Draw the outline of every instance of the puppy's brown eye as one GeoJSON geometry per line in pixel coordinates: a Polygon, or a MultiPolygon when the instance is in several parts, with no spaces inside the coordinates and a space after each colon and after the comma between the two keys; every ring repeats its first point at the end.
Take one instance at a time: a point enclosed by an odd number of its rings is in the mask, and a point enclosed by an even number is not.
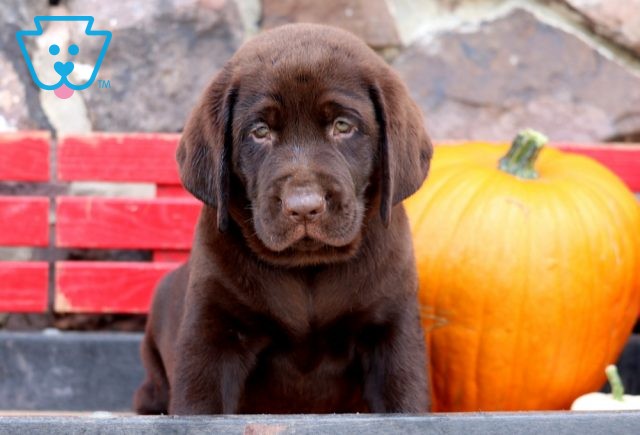
{"type": "Polygon", "coordinates": [[[334,121],[332,134],[335,136],[348,135],[354,131],[355,127],[351,123],[342,118],[339,118],[334,121]]]}
{"type": "Polygon", "coordinates": [[[270,131],[269,127],[265,124],[261,124],[254,128],[251,133],[254,137],[258,139],[265,139],[269,137],[270,131]]]}

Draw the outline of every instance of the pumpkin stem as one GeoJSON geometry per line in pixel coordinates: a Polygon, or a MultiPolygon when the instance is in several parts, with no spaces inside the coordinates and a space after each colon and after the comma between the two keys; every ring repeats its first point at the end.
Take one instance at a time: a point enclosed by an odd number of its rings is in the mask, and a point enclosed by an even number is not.
{"type": "Polygon", "coordinates": [[[608,365],[605,370],[606,375],[611,386],[612,394],[614,400],[623,401],[624,387],[618,371],[616,365],[608,365]]]}
{"type": "Polygon", "coordinates": [[[535,162],[541,149],[549,141],[544,135],[532,129],[526,129],[518,133],[506,155],[500,159],[498,167],[501,170],[522,179],[534,179],[538,178],[538,174],[534,167],[535,162]]]}

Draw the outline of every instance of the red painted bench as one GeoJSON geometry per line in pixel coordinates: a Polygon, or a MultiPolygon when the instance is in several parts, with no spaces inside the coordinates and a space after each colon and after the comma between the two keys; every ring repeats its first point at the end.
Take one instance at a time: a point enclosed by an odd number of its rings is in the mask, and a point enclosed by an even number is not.
{"type": "MultiPolygon", "coordinates": [[[[13,246],[46,247],[49,243],[49,197],[40,197],[0,196],[0,246],[13,246]]],[[[49,133],[35,132],[33,133],[3,133],[0,137],[0,182],[6,180],[36,182],[47,182],[49,178],[49,133]]],[[[0,312],[25,312],[44,311],[47,307],[47,291],[49,268],[47,262],[0,262],[0,312]]]]}
{"type": "Polygon", "coordinates": [[[146,312],[153,287],[160,277],[187,258],[195,225],[201,206],[200,202],[188,195],[180,185],[174,156],[179,137],[175,134],[94,134],[86,136],[63,136],[58,143],[58,181],[150,182],[157,185],[157,197],[152,199],[107,198],[101,197],[56,197],[56,246],[98,249],[140,249],[153,251],[153,262],[58,262],[55,266],[55,310],[59,312],[106,312],[135,313],[146,312]]]}
{"type": "MultiPolygon", "coordinates": [[[[49,182],[101,181],[106,182],[144,182],[156,184],[156,197],[148,199],[71,196],[58,196],[54,198],[31,196],[0,196],[0,246],[19,246],[40,248],[129,249],[153,251],[151,262],[101,261],[57,261],[51,269],[49,263],[37,261],[0,261],[0,312],[45,312],[50,305],[49,294],[54,295],[53,308],[56,312],[137,313],[146,312],[154,286],[161,276],[187,258],[195,224],[201,204],[182,189],[179,182],[174,156],[179,134],[94,134],[59,137],[55,159],[56,173],[50,175],[52,142],[47,132],[0,133],[0,181],[49,182]],[[55,288],[49,292],[49,273],[54,273],[55,288]],[[54,218],[50,235],[50,215],[54,218]]],[[[558,143],[551,145],[595,158],[618,174],[634,192],[640,192],[640,145],[585,145],[558,143]]]]}

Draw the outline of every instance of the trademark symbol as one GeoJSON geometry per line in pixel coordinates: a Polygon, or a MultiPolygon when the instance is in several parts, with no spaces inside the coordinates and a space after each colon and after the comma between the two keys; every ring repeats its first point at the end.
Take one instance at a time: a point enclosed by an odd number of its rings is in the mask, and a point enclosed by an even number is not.
{"type": "Polygon", "coordinates": [[[107,89],[111,88],[110,80],[98,80],[98,88],[103,89],[107,89]]]}

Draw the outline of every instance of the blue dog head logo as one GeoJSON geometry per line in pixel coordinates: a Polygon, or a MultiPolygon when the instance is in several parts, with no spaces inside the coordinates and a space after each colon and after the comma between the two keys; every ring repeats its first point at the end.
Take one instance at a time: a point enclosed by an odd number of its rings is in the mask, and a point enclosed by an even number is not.
{"type": "Polygon", "coordinates": [[[111,32],[106,30],[91,30],[95,19],[90,16],[35,16],[34,21],[36,30],[21,30],[16,33],[19,46],[31,75],[37,86],[44,90],[53,90],[56,96],[60,98],[69,98],[76,91],[83,90],[92,85],[95,80],[105,55],[112,36],[111,32]],[[75,67],[73,59],[81,50],[75,43],[64,48],[52,43],[48,48],[49,54],[55,58],[60,56],[60,60],[56,60],[53,64],[57,79],[52,83],[47,83],[39,77],[34,68],[33,63],[26,49],[25,38],[41,36],[43,33],[42,22],[86,22],[85,35],[104,37],[104,41],[90,76],[88,80],[81,83],[73,83],[69,78],[75,67]],[[65,48],[71,60],[63,62],[63,52],[61,51],[65,48]]]}

